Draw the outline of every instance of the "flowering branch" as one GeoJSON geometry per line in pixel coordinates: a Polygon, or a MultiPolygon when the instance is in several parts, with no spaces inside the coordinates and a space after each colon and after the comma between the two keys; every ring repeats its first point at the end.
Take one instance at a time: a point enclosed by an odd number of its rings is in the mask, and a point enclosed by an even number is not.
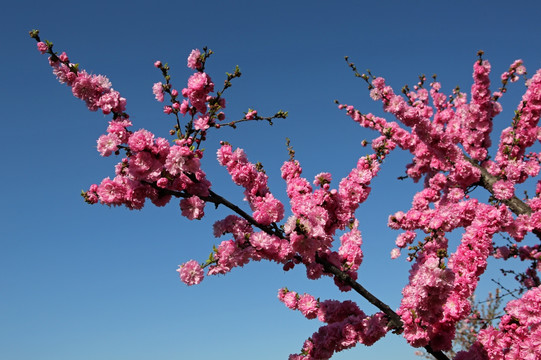
{"type": "MultiPolygon", "coordinates": [[[[481,166],[476,162],[470,158],[466,156],[463,157],[479,170],[481,174],[479,184],[487,190],[493,195],[495,194],[493,187],[496,182],[500,180],[499,178],[490,174],[487,169],[481,166]]],[[[532,213],[532,209],[515,195],[514,195],[509,199],[505,199],[501,200],[504,204],[508,206],[516,215],[520,215],[525,214],[529,215],[532,213]]]]}
{"type": "MultiPolygon", "coordinates": [[[[487,169],[479,165],[475,161],[465,155],[464,158],[480,171],[480,177],[479,184],[487,190],[494,196],[495,194],[493,187],[495,186],[493,185],[501,179],[489,173],[487,169]]],[[[515,195],[508,199],[499,200],[506,205],[517,215],[531,215],[532,211],[531,207],[526,204],[515,195]]],[[[533,229],[532,231],[541,241],[541,230],[537,229],[533,229]]]]}
{"type": "Polygon", "coordinates": [[[269,125],[273,125],[272,120],[277,119],[286,119],[289,113],[284,111],[280,110],[272,116],[268,117],[262,117],[257,115],[257,111],[249,110],[246,115],[245,118],[233,121],[226,123],[219,124],[220,127],[229,126],[236,129],[236,124],[239,123],[249,121],[268,121],[269,125]]]}
{"type": "MultiPolygon", "coordinates": [[[[322,265],[327,273],[333,274],[338,280],[348,285],[360,295],[387,315],[390,320],[387,328],[394,329],[395,333],[400,334],[403,329],[403,323],[399,315],[386,304],[366,289],[349,275],[341,270],[326,259],[316,255],[316,262],[322,265]]],[[[215,204],[216,206],[223,205],[242,217],[252,225],[271,235],[277,236],[282,239],[288,239],[274,222],[271,226],[266,226],[259,223],[251,216],[239,207],[213,191],[209,190],[209,196],[201,196],[202,200],[215,204]]],[[[447,356],[441,351],[434,351],[429,345],[425,345],[425,350],[439,360],[449,360],[447,356]]],[[[185,198],[190,196],[189,194],[168,190],[163,190],[172,196],[185,198]]],[[[160,189],[154,184],[149,184],[158,189],[160,189]]]]}
{"type": "Polygon", "coordinates": [[[223,89],[214,93],[214,83],[204,68],[211,51],[192,50],[186,65],[194,71],[182,92],[171,87],[168,64],[154,63],[162,72],[166,84],[154,83],[153,91],[158,101],[163,102],[165,93],[171,97],[171,105],[164,106],[164,112],[175,116],[175,124],[169,135],[177,137],[172,143],[144,129],[130,131],[132,124],[125,110],[126,102],[104,76],[89,74],[70,63],[66,54],[57,55],[48,41],[42,43],[36,29],[30,34],[42,54],[50,54],[49,62],[59,81],[69,86],[75,96],[85,101],[89,109],[113,115],[105,134],[98,139],[98,150],[102,156],[119,155],[121,148],[127,155],[115,168],[115,179],[106,178],[82,194],[87,202],[141,209],[147,199],[162,207],[174,197],[180,199],[181,214],[191,220],[203,218],[206,203],[224,206],[235,213],[213,224],[215,237],[231,234],[233,239],[222,241],[203,265],[192,259],[179,267],[180,279],[190,286],[203,281],[203,269],[208,267],[207,275],[224,274],[253,260],[273,260],[288,270],[302,263],[310,280],[331,275],[340,291],[354,290],[382,312],[368,316],[352,301],[317,300],[312,295],[281,289],[277,297],[290,309],[298,310],[309,319],[317,318],[325,324],[305,342],[300,354],[291,355],[290,360],[329,359],[334,353],[359,344],[371,345],[390,330],[403,335],[413,347],[423,347],[438,360],[449,360],[443,352],[451,349],[457,323],[468,317],[471,307],[469,300],[487,266],[489,256],[506,259],[518,256],[533,263],[520,280],[528,290],[522,298],[509,303],[498,330],[491,327],[480,331],[476,342],[468,352],[460,352],[454,360],[462,360],[467,357],[494,358],[515,343],[528,350],[541,333],[536,316],[541,314],[538,266],[541,259],[540,246],[505,246],[493,250],[493,234],[507,232],[518,242],[530,231],[541,239],[541,181],[537,182],[536,196],[524,202],[514,195],[515,186],[540,173],[540,154],[526,153],[526,149],[541,139],[538,124],[541,113],[541,70],[528,80],[528,88],[510,126],[502,132],[498,152],[493,162],[488,155],[493,117],[502,111],[498,101],[508,84],[526,72],[518,59],[503,76],[500,92],[490,92],[490,64],[480,55],[474,66],[471,102],[457,87],[449,98],[444,95],[436,78],[427,88],[423,74],[412,90],[405,85],[400,96],[379,77],[358,73],[354,64],[345,59],[356,75],[366,82],[372,98],[381,101],[385,112],[392,114],[400,122],[391,122],[371,114],[363,114],[350,105],[338,104],[356,123],[381,133],[369,143],[374,151],[358,159],[357,164],[335,189],[331,189],[331,173],[319,173],[311,183],[301,175],[302,169],[288,140],[289,159],[281,169],[291,207],[291,216],[280,226],[285,214],[284,204],[273,195],[267,185],[268,179],[260,164],[252,164],[242,149],[235,149],[223,141],[217,155],[219,163],[226,168],[233,182],[243,188],[251,214],[215,192],[201,167],[204,152],[199,148],[210,128],[233,127],[244,121],[267,121],[288,116],[281,110],[271,117],[263,117],[250,108],[243,118],[225,123],[223,93],[240,74],[238,67],[225,80],[223,89]],[[370,194],[372,181],[389,153],[397,147],[413,153],[413,162],[407,166],[406,174],[416,182],[424,178],[425,188],[414,196],[411,210],[390,215],[388,227],[405,231],[398,236],[390,257],[397,258],[405,247],[411,251],[407,260],[413,263],[400,307],[396,313],[356,281],[363,257],[361,234],[355,212],[370,194]],[[487,204],[468,197],[473,187],[484,186],[492,195],[487,204]],[[455,252],[449,252],[447,234],[458,228],[464,229],[460,243],[455,252]],[[424,239],[413,245],[416,235],[425,232],[424,239]],[[180,115],[187,116],[182,132],[180,115]],[[337,230],[343,232],[336,247],[337,230]]]}

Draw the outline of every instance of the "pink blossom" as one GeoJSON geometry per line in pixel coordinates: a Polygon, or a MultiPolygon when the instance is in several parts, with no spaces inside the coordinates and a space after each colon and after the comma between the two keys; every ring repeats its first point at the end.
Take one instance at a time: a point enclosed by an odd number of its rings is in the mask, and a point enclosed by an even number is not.
{"type": "Polygon", "coordinates": [[[299,311],[308,319],[312,319],[317,317],[318,307],[318,301],[311,295],[307,294],[303,294],[299,299],[297,305],[299,311]]]}
{"type": "Polygon", "coordinates": [[[164,99],[163,84],[160,82],[154,84],[152,89],[154,94],[157,101],[162,102],[164,101],[164,99]]]}
{"type": "Polygon", "coordinates": [[[510,251],[508,247],[506,246],[502,246],[497,248],[495,253],[494,256],[496,258],[508,259],[510,255],[510,251]]]}
{"type": "Polygon", "coordinates": [[[203,280],[204,276],[203,270],[197,261],[191,260],[178,267],[177,272],[179,272],[180,278],[182,282],[189,286],[199,284],[203,280]]]}
{"type": "Polygon", "coordinates": [[[406,232],[399,235],[398,236],[395,243],[400,248],[404,248],[408,245],[412,243],[416,236],[416,233],[411,231],[406,231],[406,232]]]}
{"type": "Polygon", "coordinates": [[[209,116],[207,115],[203,116],[200,116],[196,119],[195,119],[193,123],[196,130],[206,130],[210,127],[209,124],[209,116]]]}
{"type": "Polygon", "coordinates": [[[250,235],[249,241],[252,246],[257,250],[260,251],[260,250],[271,251],[273,250],[274,240],[274,238],[270,235],[266,233],[262,232],[258,232],[250,235]]]}
{"type": "Polygon", "coordinates": [[[182,199],[180,202],[180,207],[182,211],[182,215],[186,217],[191,220],[200,219],[204,216],[204,212],[205,202],[195,195],[186,199],[182,199]]]}
{"type": "Polygon", "coordinates": [[[161,178],[157,180],[156,185],[161,188],[167,188],[168,184],[169,184],[169,180],[166,178],[161,178]]]}
{"type": "Polygon", "coordinates": [[[358,229],[358,222],[356,219],[350,226],[350,231],[344,234],[340,237],[341,245],[339,249],[338,253],[341,263],[345,265],[348,268],[355,271],[359,268],[363,259],[363,253],[361,249],[362,241],[361,233],[358,229]]]}
{"type": "Polygon", "coordinates": [[[59,57],[60,61],[65,63],[70,61],[69,60],[69,59],[66,53],[64,52],[63,51],[59,57]]]}
{"type": "Polygon", "coordinates": [[[119,114],[125,111],[126,107],[126,99],[120,96],[120,93],[111,89],[110,91],[105,93],[100,97],[96,103],[96,106],[102,109],[103,114],[108,114],[112,112],[119,114]]]}
{"type": "Polygon", "coordinates": [[[193,107],[199,112],[203,114],[207,112],[207,95],[214,90],[214,84],[209,76],[205,73],[201,72],[197,72],[191,76],[188,80],[188,88],[184,88],[182,91],[182,95],[190,100],[193,107]]]}
{"type": "Polygon", "coordinates": [[[143,129],[137,131],[130,136],[128,140],[128,145],[132,151],[138,152],[146,149],[150,149],[152,147],[154,140],[154,136],[151,132],[143,129]]]}
{"type": "Polygon", "coordinates": [[[404,296],[402,300],[401,305],[397,313],[401,316],[404,323],[404,336],[413,347],[426,346],[438,331],[435,326],[441,319],[443,315],[442,307],[445,303],[453,287],[454,273],[449,269],[441,269],[440,264],[440,260],[435,256],[431,256],[426,258],[422,258],[411,268],[410,273],[409,284],[404,288],[402,293],[404,296]]]}
{"type": "Polygon", "coordinates": [[[68,66],[62,63],[58,64],[57,63],[53,69],[53,73],[57,78],[59,82],[71,86],[77,77],[77,75],[73,72],[71,72],[68,66]]]}
{"type": "Polygon", "coordinates": [[[259,223],[263,225],[269,225],[274,222],[277,222],[283,219],[284,215],[284,207],[282,203],[271,194],[267,193],[262,197],[257,197],[253,202],[253,206],[255,210],[253,215],[255,220],[259,223]]]}
{"type": "Polygon", "coordinates": [[[205,73],[198,72],[194,74],[188,79],[188,88],[193,91],[200,92],[207,90],[209,91],[213,91],[214,84],[212,82],[209,76],[205,73]]]}
{"type": "Polygon", "coordinates": [[[321,173],[317,175],[316,174],[313,184],[316,186],[320,186],[326,189],[327,190],[329,189],[329,185],[332,179],[331,174],[329,173],[321,173]]]}
{"type": "Polygon", "coordinates": [[[120,205],[126,199],[127,193],[127,187],[117,178],[112,180],[109,178],[105,178],[97,188],[96,192],[100,200],[103,204],[110,205],[120,205]]]}
{"type": "Polygon", "coordinates": [[[349,300],[344,301],[332,300],[326,300],[319,303],[318,319],[323,322],[328,323],[340,322],[353,315],[358,316],[364,317],[365,315],[363,311],[359,309],[358,305],[353,302],[349,300]]]}
{"type": "Polygon", "coordinates": [[[37,45],[38,52],[39,50],[41,54],[45,54],[48,50],[48,46],[43,42],[38,42],[37,45]]]}
{"type": "Polygon", "coordinates": [[[208,275],[224,274],[230,271],[235,267],[242,266],[246,264],[250,259],[253,254],[253,249],[249,247],[244,249],[239,248],[234,241],[230,240],[228,241],[224,241],[219,245],[217,250],[214,255],[214,258],[218,260],[218,264],[211,266],[208,272],[208,275]]]}
{"type": "Polygon", "coordinates": [[[121,143],[127,143],[129,136],[129,134],[127,128],[133,125],[132,124],[128,119],[119,118],[117,119],[109,122],[109,125],[107,129],[107,133],[114,134],[120,139],[121,143]]]}
{"type": "Polygon", "coordinates": [[[371,316],[363,319],[364,330],[359,334],[360,342],[367,346],[371,346],[385,335],[389,330],[388,325],[387,327],[388,322],[385,313],[379,312],[371,316]]]}
{"type": "Polygon", "coordinates": [[[99,198],[97,194],[98,186],[99,185],[94,184],[93,185],[92,184],[87,192],[83,192],[82,194],[86,202],[90,204],[96,204],[99,200],[99,198]]]}
{"type": "Polygon", "coordinates": [[[98,108],[97,103],[103,92],[110,88],[110,83],[107,84],[103,79],[96,76],[92,76],[81,70],[77,75],[72,84],[72,92],[74,96],[86,102],[88,108],[92,111],[96,111],[98,108]]]}
{"type": "Polygon", "coordinates": [[[150,153],[145,151],[141,151],[129,157],[128,166],[128,171],[131,176],[138,180],[151,181],[151,182],[155,181],[160,177],[161,173],[161,162],[154,156],[150,153]]]}
{"type": "Polygon", "coordinates": [[[516,67],[516,74],[521,75],[527,74],[526,73],[526,68],[522,65],[520,65],[516,67]]]}
{"type": "Polygon", "coordinates": [[[255,110],[251,110],[246,113],[245,118],[246,119],[250,120],[255,118],[257,115],[257,111],[255,110]]]}
{"type": "Polygon", "coordinates": [[[381,93],[379,89],[375,88],[374,87],[371,91],[370,89],[370,97],[375,101],[380,100],[381,98],[381,93]]]}
{"type": "Polygon", "coordinates": [[[189,108],[189,104],[188,100],[183,100],[183,101],[180,106],[180,110],[179,108],[180,113],[184,115],[188,112],[189,108]]]}
{"type": "Polygon", "coordinates": [[[110,156],[114,152],[118,150],[118,146],[122,142],[116,134],[108,134],[106,135],[101,135],[97,141],[97,148],[101,155],[105,157],[110,156]]]}
{"type": "Polygon", "coordinates": [[[493,188],[494,194],[496,198],[502,200],[506,200],[511,199],[514,195],[514,184],[510,181],[509,181],[500,180],[495,183],[494,182],[493,188]]]}
{"type": "Polygon", "coordinates": [[[289,308],[293,310],[297,308],[298,300],[298,296],[296,292],[289,291],[284,295],[283,300],[284,304],[289,308]]]}
{"type": "Polygon", "coordinates": [[[200,58],[201,54],[199,49],[194,49],[190,54],[187,60],[187,66],[192,69],[198,69],[200,68],[202,64],[200,58]]]}
{"type": "MultiPolygon", "coordinates": [[[[215,222],[213,227],[214,231],[214,236],[219,237],[227,233],[231,233],[238,242],[242,241],[249,237],[251,241],[251,234],[253,230],[247,221],[244,219],[234,215],[228,215],[225,219],[215,222]]],[[[256,245],[253,246],[256,247],[256,245]]]]}

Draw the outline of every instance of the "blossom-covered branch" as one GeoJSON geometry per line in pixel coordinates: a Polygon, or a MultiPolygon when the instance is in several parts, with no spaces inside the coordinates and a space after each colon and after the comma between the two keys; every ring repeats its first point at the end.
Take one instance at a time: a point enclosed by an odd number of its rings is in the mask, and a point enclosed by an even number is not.
{"type": "Polygon", "coordinates": [[[287,307],[300,311],[308,320],[317,318],[325,324],[305,342],[300,353],[291,355],[290,360],[328,359],[336,352],[361,344],[371,345],[391,330],[402,334],[413,347],[423,347],[438,360],[448,359],[443,352],[451,349],[457,325],[470,315],[472,297],[491,256],[506,260],[517,257],[532,264],[526,272],[517,276],[527,290],[523,297],[508,303],[498,329],[491,327],[482,330],[472,348],[456,355],[455,359],[527,359],[541,357],[539,318],[541,311],[539,304],[541,253],[538,246],[516,246],[531,232],[541,239],[541,181],[536,181],[534,197],[522,201],[515,194],[516,186],[539,175],[541,154],[529,150],[541,137],[538,123],[541,116],[541,70],[526,82],[528,87],[509,126],[502,132],[496,155],[492,161],[488,152],[492,142],[493,118],[503,111],[498,101],[507,90],[507,84],[527,75],[522,60],[515,61],[501,77],[502,85],[495,93],[490,90],[490,64],[480,52],[473,66],[473,83],[469,103],[466,94],[455,88],[451,96],[446,96],[435,76],[426,89],[426,76],[422,75],[412,90],[406,85],[398,95],[381,77],[359,73],[355,65],[346,58],[355,75],[367,82],[371,98],[382,103],[384,111],[396,118],[393,122],[371,114],[364,114],[351,105],[337,103],[355,122],[380,134],[370,142],[373,152],[360,157],[351,171],[332,188],[332,174],[323,171],[311,181],[302,176],[302,168],[288,142],[290,157],[280,169],[290,203],[288,208],[269,189],[267,176],[259,163],[251,163],[244,151],[223,140],[217,152],[218,162],[226,169],[234,183],[243,188],[249,212],[215,192],[201,165],[204,153],[200,148],[208,132],[247,121],[267,121],[288,116],[286,111],[279,111],[272,116],[262,116],[250,108],[240,119],[226,122],[224,92],[241,73],[238,67],[226,77],[222,90],[216,91],[212,78],[206,71],[206,63],[213,51],[193,49],[186,64],[194,71],[181,91],[174,89],[167,65],[158,61],[153,65],[161,71],[164,81],[154,84],[153,93],[159,102],[171,100],[162,110],[175,118],[169,141],[144,129],[132,131],[125,101],[104,76],[89,74],[70,62],[67,55],[53,52],[52,43],[40,41],[38,30],[30,35],[38,41],[38,51],[49,54],[49,63],[60,82],[70,86],[74,95],[86,102],[88,109],[114,115],[105,134],[98,139],[97,148],[101,156],[126,155],[115,167],[115,177],[93,185],[83,195],[87,202],[141,209],[147,199],[161,207],[174,197],[179,198],[181,214],[191,220],[204,218],[206,204],[222,205],[234,212],[213,225],[215,237],[231,236],[215,247],[206,261],[189,260],[178,268],[181,280],[189,285],[199,284],[206,275],[224,274],[251,261],[269,260],[281,264],[286,271],[303,264],[308,279],[331,276],[340,291],[354,290],[378,308],[380,312],[368,316],[352,301],[321,300],[283,288],[277,296],[287,307]],[[396,212],[389,217],[388,227],[399,231],[391,257],[396,260],[406,249],[412,265],[399,309],[395,312],[356,281],[363,258],[361,229],[355,212],[370,196],[372,181],[391,152],[398,148],[410,152],[413,157],[405,172],[414,181],[424,180],[424,188],[414,196],[410,210],[396,212]],[[516,242],[509,246],[492,247],[496,233],[506,233],[516,242]],[[486,201],[470,198],[471,190],[480,185],[491,193],[486,201]],[[454,252],[449,249],[449,233],[461,231],[460,243],[454,252]],[[414,244],[419,234],[424,238],[414,244]]]}

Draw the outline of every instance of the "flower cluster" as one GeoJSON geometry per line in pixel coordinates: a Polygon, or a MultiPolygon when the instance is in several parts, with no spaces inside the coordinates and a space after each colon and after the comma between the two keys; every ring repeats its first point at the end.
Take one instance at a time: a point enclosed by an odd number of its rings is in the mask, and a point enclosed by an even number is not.
{"type": "MultiPolygon", "coordinates": [[[[356,279],[356,272],[362,260],[362,252],[360,247],[362,240],[357,221],[354,214],[360,203],[366,200],[370,192],[370,182],[377,174],[379,170],[379,164],[376,154],[359,159],[357,165],[347,177],[341,180],[338,190],[330,188],[331,175],[327,173],[317,175],[313,183],[321,187],[314,190],[308,181],[301,177],[302,169],[298,161],[290,160],[282,165],[282,175],[287,185],[287,193],[290,199],[292,214],[284,226],[284,230],[290,241],[293,248],[301,257],[303,262],[307,267],[307,276],[311,279],[318,279],[323,273],[323,269],[316,261],[317,256],[324,258],[356,279]],[[331,250],[334,234],[338,230],[350,229],[340,237],[341,244],[338,252],[331,250]]],[[[334,279],[338,286],[346,292],[350,287],[334,279]]]]}
{"type": "Polygon", "coordinates": [[[341,302],[336,300],[330,300],[320,301],[309,294],[301,295],[282,287],[278,293],[278,297],[289,309],[298,310],[308,319],[317,319],[327,324],[323,326],[309,338],[305,342],[300,354],[290,355],[289,360],[321,360],[331,358],[334,353],[353,347],[358,343],[370,346],[384,336],[389,330],[387,326],[388,320],[384,314],[380,312],[368,317],[354,302],[350,301],[341,302]]]}
{"type": "MultiPolygon", "coordinates": [[[[429,345],[435,350],[450,348],[455,329],[455,324],[469,314],[468,297],[472,295],[492,253],[492,237],[497,232],[507,232],[519,242],[529,232],[536,230],[538,225],[537,206],[539,193],[528,202],[532,211],[515,207],[509,201],[515,197],[515,185],[539,173],[539,154],[527,154],[525,150],[539,138],[537,124],[540,116],[539,103],[539,82],[541,78],[538,74],[528,81],[528,87],[511,126],[503,132],[495,161],[487,160],[493,117],[501,112],[501,107],[497,101],[503,92],[491,94],[489,87],[490,63],[480,58],[474,65],[474,83],[471,90],[471,102],[466,102],[466,95],[456,90],[450,100],[441,92],[441,85],[435,81],[429,85],[433,106],[428,103],[428,92],[423,87],[424,77],[415,87],[415,91],[404,90],[405,98],[396,94],[383,78],[370,78],[366,75],[357,74],[368,82],[371,98],[383,102],[384,110],[392,114],[404,125],[411,128],[411,132],[402,129],[399,125],[370,114],[364,115],[351,106],[339,104],[339,108],[347,110],[348,115],[362,126],[378,131],[382,135],[371,142],[373,147],[383,158],[397,146],[414,154],[413,162],[407,168],[407,175],[416,181],[425,175],[425,188],[414,196],[412,208],[405,213],[400,211],[388,218],[390,228],[406,230],[396,238],[397,248],[392,251],[392,257],[397,259],[402,249],[413,250],[407,260],[415,260],[410,275],[410,282],[403,291],[404,298],[399,312],[404,322],[404,335],[413,346],[429,345]],[[487,205],[468,199],[467,192],[475,184],[484,185],[501,204],[487,205]],[[457,251],[449,257],[445,233],[464,227],[465,231],[457,251]],[[418,231],[424,232],[428,236],[417,245],[412,245],[418,231]],[[518,216],[513,218],[511,210],[518,216]]],[[[517,276],[526,288],[538,285],[536,251],[533,255],[524,257],[535,262],[525,273],[517,276]]],[[[511,67],[508,75],[512,81],[518,80],[515,74],[526,73],[521,61],[516,61],[511,67]]],[[[502,246],[496,253],[502,258],[508,258],[511,250],[502,246]]]]}
{"type": "Polygon", "coordinates": [[[475,358],[501,360],[513,359],[534,360],[541,358],[541,287],[537,287],[526,292],[521,299],[510,301],[505,308],[506,314],[502,318],[499,324],[499,329],[490,326],[480,331],[477,338],[478,342],[468,351],[464,351],[457,354],[454,360],[461,360],[475,358]]]}
{"type": "MultiPolygon", "coordinates": [[[[100,108],[104,114],[109,114],[112,112],[120,114],[125,110],[126,104],[126,99],[121,97],[119,93],[112,88],[110,82],[105,76],[99,75],[91,75],[84,71],[78,71],[78,67],[74,64],[70,63],[67,55],[64,51],[61,55],[57,56],[54,53],[49,59],[50,66],[53,67],[53,72],[57,77],[59,81],[71,87],[73,95],[85,102],[90,111],[95,111],[100,108]]],[[[52,45],[39,41],[37,45],[38,50],[43,54],[50,52],[52,53],[52,45]]]]}
{"type": "Polygon", "coordinates": [[[285,263],[292,260],[294,254],[288,241],[285,239],[275,235],[271,235],[263,231],[255,232],[249,223],[244,219],[234,215],[229,215],[225,219],[218,221],[214,224],[214,236],[219,237],[229,233],[233,236],[233,239],[222,241],[211,255],[208,262],[209,266],[208,275],[224,274],[236,267],[243,266],[252,260],[258,261],[265,260],[274,261],[278,263],[285,263]]]}
{"type": "Polygon", "coordinates": [[[410,271],[409,285],[402,290],[403,299],[398,313],[404,322],[404,335],[410,344],[415,347],[425,346],[428,345],[429,340],[435,338],[439,329],[434,325],[439,323],[442,318],[443,312],[443,306],[446,302],[451,290],[455,275],[450,269],[443,269],[441,265],[441,259],[435,256],[426,256],[423,262],[416,262],[410,271]]]}
{"type": "Polygon", "coordinates": [[[493,176],[497,176],[511,184],[516,184],[523,183],[528,178],[537,176],[540,170],[538,154],[527,155],[525,151],[541,138],[541,134],[538,128],[538,123],[541,116],[541,69],[532,78],[528,80],[528,87],[516,112],[512,124],[502,131],[497,153],[494,160],[487,168],[493,176]]]}
{"type": "MultiPolygon", "coordinates": [[[[89,109],[94,111],[99,108],[106,114],[113,113],[113,120],[109,122],[107,133],[99,137],[96,147],[102,156],[109,156],[125,148],[127,156],[114,168],[116,176],[112,179],[106,178],[98,185],[93,185],[83,195],[88,203],[100,202],[107,205],[124,205],[131,209],[141,209],[148,197],[155,205],[163,206],[170,200],[173,194],[184,198],[180,204],[183,215],[191,219],[201,219],[205,202],[199,197],[208,197],[210,184],[200,167],[200,163],[203,153],[190,147],[194,140],[190,137],[179,139],[172,146],[166,138],[157,137],[148,130],[142,129],[134,132],[128,129],[133,125],[125,111],[126,100],[113,89],[109,80],[101,75],[90,75],[69,62],[67,54],[63,53],[59,56],[53,54],[50,46],[42,42],[38,42],[38,48],[42,53],[51,51],[49,62],[59,81],[71,87],[74,96],[85,101],[89,109]]],[[[194,93],[203,92],[205,97],[213,89],[206,77],[204,83],[192,79],[188,87],[194,93]]],[[[153,86],[156,97],[162,100],[163,92],[161,87],[153,86]]],[[[203,95],[193,95],[199,100],[203,95]]],[[[206,107],[206,99],[202,103],[206,107]]],[[[200,111],[206,112],[201,106],[200,111]]]]}
{"type": "Polygon", "coordinates": [[[234,183],[245,188],[244,195],[250,206],[254,212],[253,216],[256,221],[263,225],[269,225],[282,220],[284,216],[284,208],[282,203],[271,194],[267,186],[268,176],[253,164],[248,161],[243,149],[236,149],[233,153],[232,148],[229,144],[224,143],[218,151],[218,160],[221,165],[226,167],[234,183]]]}

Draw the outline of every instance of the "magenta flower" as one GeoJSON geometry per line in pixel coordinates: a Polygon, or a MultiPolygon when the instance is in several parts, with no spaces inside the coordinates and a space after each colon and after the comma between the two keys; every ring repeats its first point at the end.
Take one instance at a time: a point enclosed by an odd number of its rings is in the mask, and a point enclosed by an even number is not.
{"type": "Polygon", "coordinates": [[[495,183],[494,182],[493,188],[494,194],[496,198],[502,200],[506,200],[511,199],[514,195],[514,184],[510,181],[509,181],[500,180],[495,183]]]}
{"type": "Polygon", "coordinates": [[[38,42],[37,45],[38,52],[39,50],[41,54],[45,54],[48,50],[48,46],[43,42],[38,42]]]}
{"type": "Polygon", "coordinates": [[[101,135],[97,141],[97,148],[101,155],[105,157],[110,156],[114,152],[118,150],[118,146],[122,142],[116,134],[106,134],[101,135]]]}
{"type": "Polygon", "coordinates": [[[202,64],[200,58],[201,53],[199,49],[194,49],[190,54],[187,60],[187,66],[190,68],[195,70],[200,68],[202,64]]]}
{"type": "Polygon", "coordinates": [[[203,270],[197,261],[191,260],[178,267],[177,272],[179,272],[180,278],[182,282],[189,286],[199,284],[204,278],[204,274],[203,270]]]}
{"type": "Polygon", "coordinates": [[[191,220],[200,219],[204,216],[204,212],[205,202],[195,195],[186,199],[182,199],[180,202],[180,206],[182,213],[182,215],[186,217],[191,220]]]}
{"type": "Polygon", "coordinates": [[[153,84],[153,94],[154,94],[157,101],[162,102],[164,101],[164,99],[163,84],[160,82],[153,84]]]}

